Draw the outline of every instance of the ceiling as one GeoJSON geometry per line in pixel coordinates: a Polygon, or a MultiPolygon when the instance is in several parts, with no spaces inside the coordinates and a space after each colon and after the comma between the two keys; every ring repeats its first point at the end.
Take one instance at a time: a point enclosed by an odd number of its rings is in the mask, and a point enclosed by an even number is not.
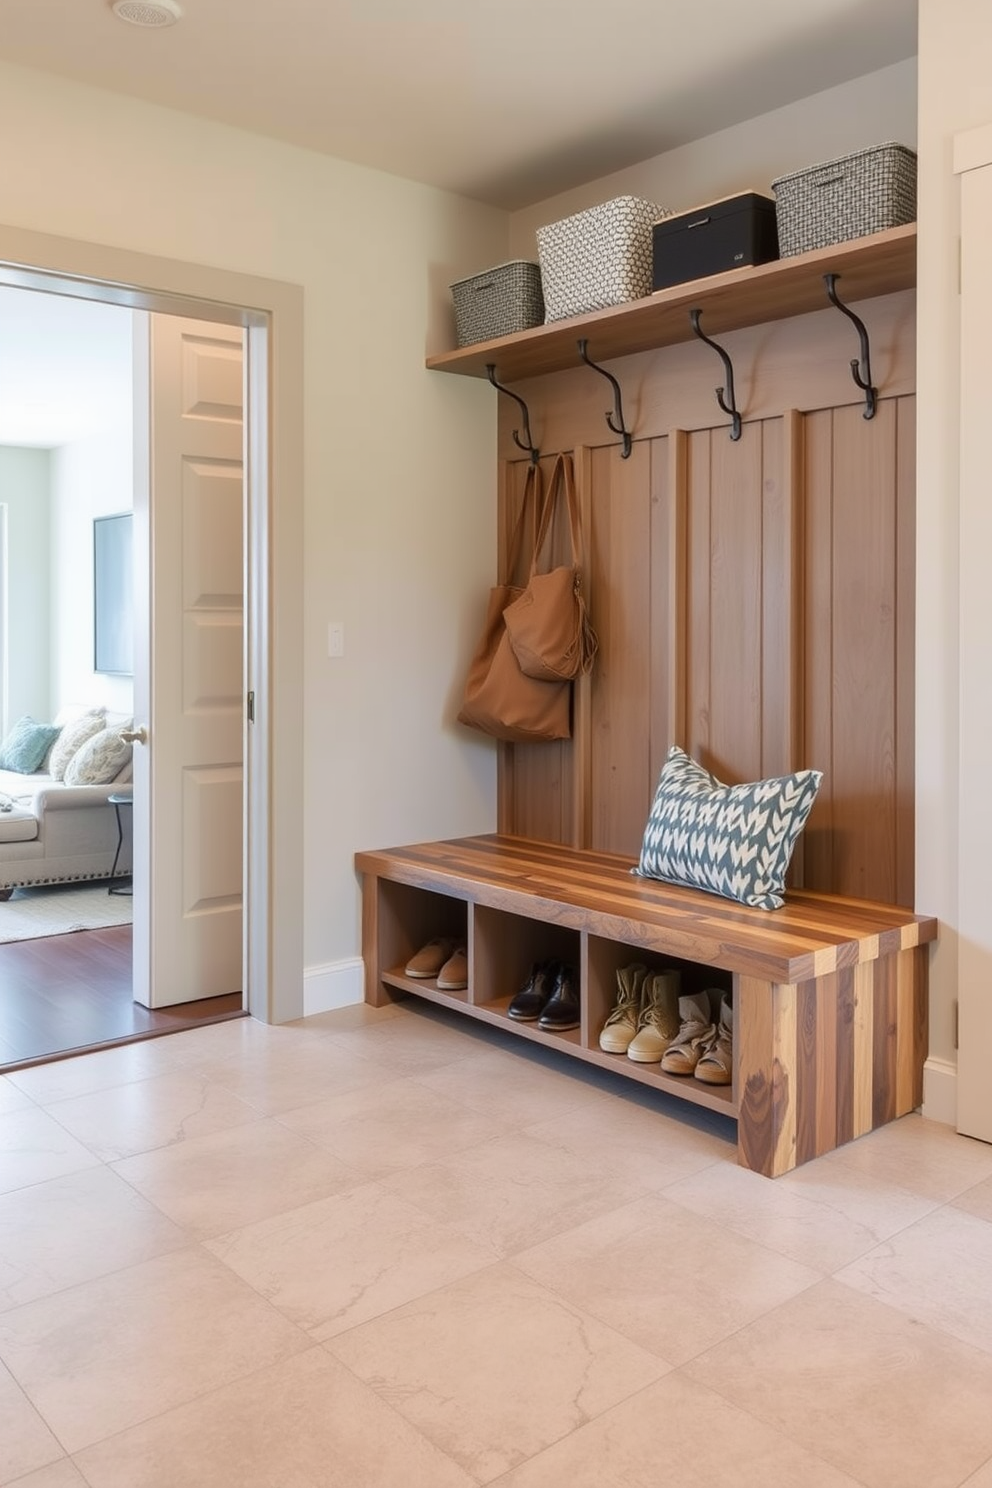
{"type": "Polygon", "coordinates": [[[612,0],[608,5],[585,0],[181,0],[185,16],[176,26],[149,30],[122,23],[111,11],[110,0],[0,0],[0,54],[3,58],[201,115],[515,210],[907,57],[916,52],[916,0],[612,0]]]}

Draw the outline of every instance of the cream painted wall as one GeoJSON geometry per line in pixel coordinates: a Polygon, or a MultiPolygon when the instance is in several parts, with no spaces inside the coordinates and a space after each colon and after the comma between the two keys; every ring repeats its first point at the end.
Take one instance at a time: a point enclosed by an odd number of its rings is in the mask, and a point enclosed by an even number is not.
{"type": "MultiPolygon", "coordinates": [[[[53,708],[75,703],[102,704],[115,713],[132,714],[133,679],[96,673],[93,668],[93,517],[128,511],[134,505],[130,398],[122,408],[122,421],[118,429],[105,431],[52,450],[51,513],[51,566],[52,620],[51,669],[53,708]]],[[[119,309],[119,313],[129,325],[131,313],[119,309]]]]}
{"type": "Polygon", "coordinates": [[[536,257],[536,228],[621,194],[634,194],[675,212],[749,188],[768,193],[775,177],[881,141],[895,140],[914,147],[916,134],[916,66],[913,58],[810,97],[692,143],[513,214],[511,221],[511,254],[515,257],[536,257]]]}
{"type": "Polygon", "coordinates": [[[26,713],[40,721],[49,722],[53,711],[49,685],[49,586],[48,563],[50,520],[50,459],[48,450],[2,446],[0,450],[0,504],[7,507],[6,618],[10,627],[7,644],[6,718],[0,721],[3,730],[26,713]]]}
{"type": "Polygon", "coordinates": [[[347,990],[358,995],[359,897],[352,861],[355,849],[493,827],[495,817],[494,749],[454,723],[455,697],[495,565],[495,394],[487,385],[424,371],[425,352],[453,345],[447,284],[461,272],[506,258],[506,215],[400,179],[36,72],[0,65],[0,131],[25,143],[0,159],[0,213],[8,224],[300,284],[305,292],[305,788],[306,802],[304,958],[309,970],[347,968],[347,990]],[[346,655],[338,661],[327,657],[327,623],[345,624],[346,655]]]}
{"type": "MultiPolygon", "coordinates": [[[[988,881],[987,847],[977,848],[972,834],[962,834],[971,800],[987,795],[986,779],[961,778],[959,760],[962,699],[958,663],[960,633],[981,610],[972,567],[963,587],[959,552],[959,335],[958,262],[960,223],[960,187],[951,167],[954,134],[992,121],[992,10],[985,0],[920,0],[919,95],[918,444],[917,815],[917,900],[941,920],[941,933],[933,964],[931,1004],[931,1055],[926,1071],[925,1110],[937,1119],[956,1121],[954,1024],[958,982],[963,879],[988,881]]],[[[992,738],[992,647],[990,643],[980,697],[966,698],[971,717],[984,716],[984,738],[992,738]]],[[[986,996],[992,966],[973,965],[970,974],[982,974],[986,996]]]]}

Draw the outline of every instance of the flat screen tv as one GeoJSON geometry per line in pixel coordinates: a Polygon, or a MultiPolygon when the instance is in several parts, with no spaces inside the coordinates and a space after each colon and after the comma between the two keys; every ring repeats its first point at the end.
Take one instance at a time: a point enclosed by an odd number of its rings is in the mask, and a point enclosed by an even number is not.
{"type": "Polygon", "coordinates": [[[94,670],[99,673],[133,675],[133,609],[132,512],[94,518],[94,670]]]}

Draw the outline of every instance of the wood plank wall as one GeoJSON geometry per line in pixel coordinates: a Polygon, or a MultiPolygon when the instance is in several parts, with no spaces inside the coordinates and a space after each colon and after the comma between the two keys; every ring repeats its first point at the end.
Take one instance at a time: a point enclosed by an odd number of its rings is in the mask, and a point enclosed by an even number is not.
{"type": "MultiPolygon", "coordinates": [[[[587,593],[601,648],[593,674],[575,688],[573,739],[562,744],[500,745],[498,829],[535,838],[636,854],[661,764],[671,742],[677,742],[723,780],[739,782],[810,765],[825,771],[820,794],[793,863],[793,881],[813,889],[913,905],[914,352],[915,294],[906,291],[858,306],[872,336],[873,371],[882,399],[871,421],[850,378],[851,327],[832,310],[727,335],[745,418],[741,441],[733,442],[712,394],[723,370],[709,349],[692,344],[611,362],[636,439],[627,461],[602,416],[611,401],[609,387],[586,368],[519,383],[542,449],[573,449],[587,540],[587,593]]],[[[526,467],[510,441],[516,406],[501,410],[501,550],[521,498],[526,467]]]]}

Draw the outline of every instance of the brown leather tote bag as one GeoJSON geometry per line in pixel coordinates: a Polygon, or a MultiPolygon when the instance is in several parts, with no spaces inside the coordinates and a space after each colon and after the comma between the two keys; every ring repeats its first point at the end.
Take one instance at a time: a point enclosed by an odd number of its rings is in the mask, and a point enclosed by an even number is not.
{"type": "Polygon", "coordinates": [[[529,522],[532,535],[539,530],[539,514],[544,484],[539,466],[533,464],[528,470],[523,502],[509,547],[506,570],[507,580],[491,588],[484,629],[470,664],[458,720],[495,737],[514,742],[551,741],[570,737],[570,682],[539,680],[524,674],[511,647],[504,619],[504,610],[523,593],[522,587],[514,585],[525,529],[529,522]]]}
{"type": "Polygon", "coordinates": [[[569,680],[591,670],[599,642],[589,619],[582,590],[582,540],[572,458],[565,452],[556,457],[537,535],[529,579],[524,591],[505,609],[505,623],[511,645],[522,672],[529,677],[549,681],[569,680]],[[551,538],[555,514],[563,498],[567,510],[571,563],[543,571],[543,553],[551,538]]]}

